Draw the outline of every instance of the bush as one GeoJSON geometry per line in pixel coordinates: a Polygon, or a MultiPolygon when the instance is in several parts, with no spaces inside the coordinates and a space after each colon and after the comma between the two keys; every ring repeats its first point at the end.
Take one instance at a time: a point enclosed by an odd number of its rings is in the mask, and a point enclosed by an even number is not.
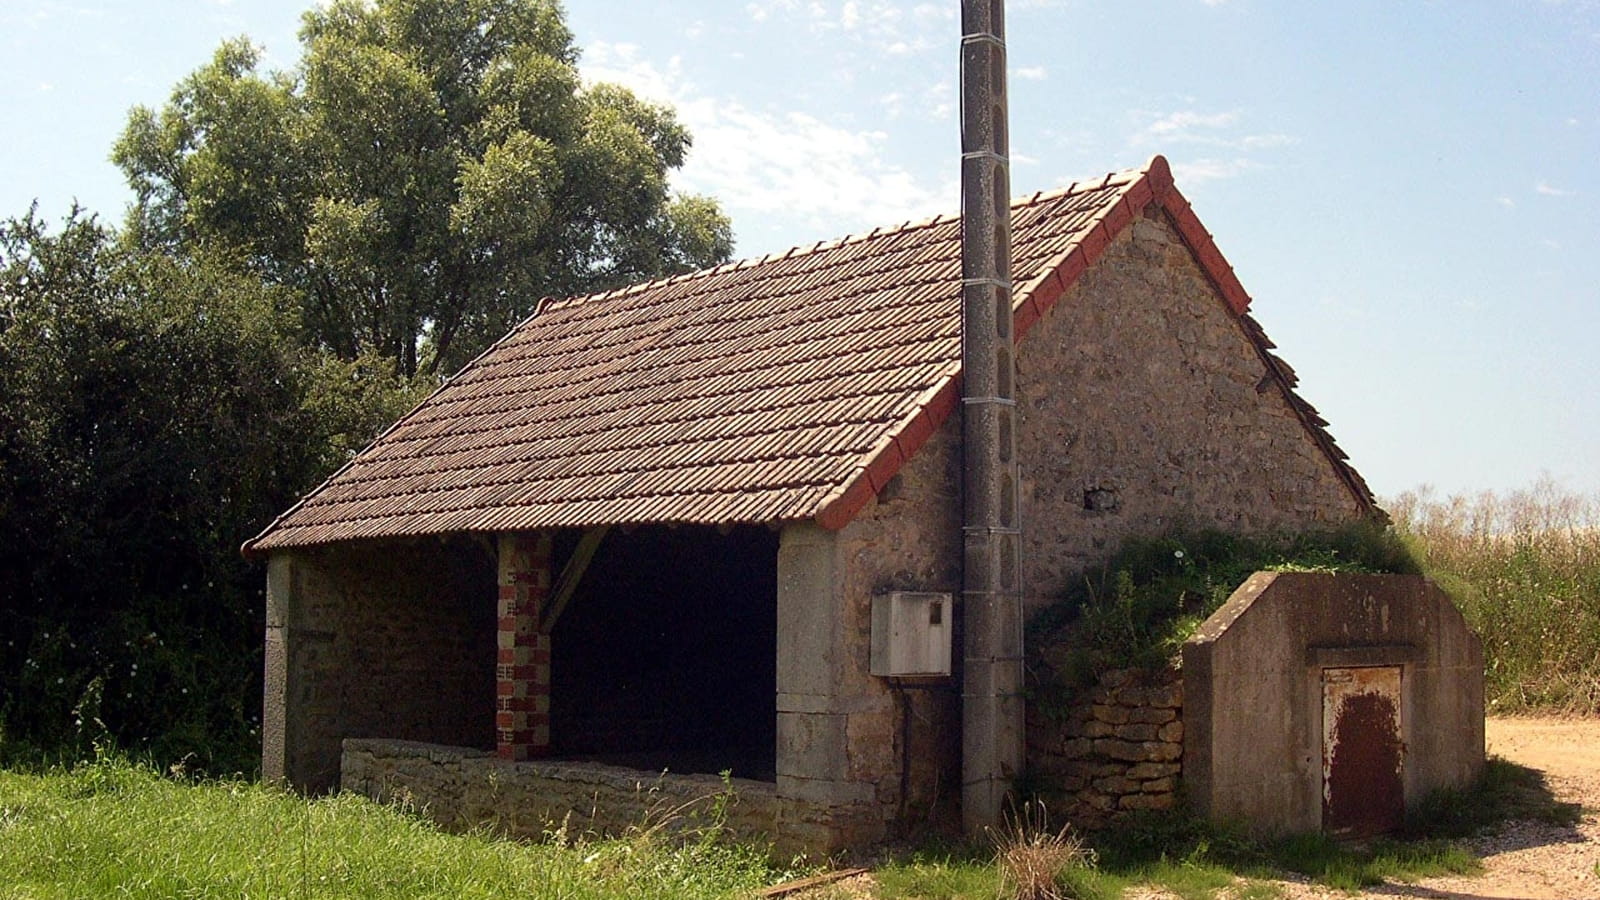
{"type": "Polygon", "coordinates": [[[0,224],[0,417],[0,756],[73,761],[110,742],[165,765],[179,762],[213,773],[254,770],[259,716],[263,604],[263,574],[238,556],[240,544],[362,444],[415,395],[410,385],[303,348],[282,293],[198,261],[130,251],[92,220],[74,214],[54,233],[31,216],[0,224]]]}
{"type": "Polygon", "coordinates": [[[1084,573],[1073,590],[1036,616],[1029,626],[1028,645],[1049,652],[1054,683],[1068,688],[1088,685],[1097,673],[1114,668],[1158,669],[1175,663],[1183,642],[1253,573],[1260,570],[1373,573],[1416,573],[1420,569],[1404,543],[1392,532],[1374,525],[1356,525],[1341,530],[1274,537],[1251,537],[1208,531],[1129,540],[1103,567],[1084,573]]]}

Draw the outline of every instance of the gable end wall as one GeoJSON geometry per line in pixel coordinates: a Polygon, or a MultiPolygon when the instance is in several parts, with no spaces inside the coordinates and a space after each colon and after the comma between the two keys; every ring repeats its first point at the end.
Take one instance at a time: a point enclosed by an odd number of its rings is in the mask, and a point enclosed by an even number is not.
{"type": "Polygon", "coordinates": [[[1150,211],[1130,224],[1025,337],[1018,353],[1019,454],[1022,465],[1024,582],[1031,610],[1060,595],[1073,575],[1111,555],[1125,538],[1162,533],[1175,526],[1257,533],[1325,527],[1360,519],[1366,511],[1306,429],[1258,353],[1163,213],[1150,211]],[[1086,509],[1086,494],[1099,505],[1108,508],[1086,509]]]}

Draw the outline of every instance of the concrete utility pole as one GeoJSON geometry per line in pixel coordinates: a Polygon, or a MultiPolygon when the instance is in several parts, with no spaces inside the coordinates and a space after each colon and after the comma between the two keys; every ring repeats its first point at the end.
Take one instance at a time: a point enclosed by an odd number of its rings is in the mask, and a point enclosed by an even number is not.
{"type": "Polygon", "coordinates": [[[963,826],[971,837],[1000,822],[1013,780],[1023,766],[1022,623],[1019,552],[1018,475],[1015,448],[1014,350],[1010,260],[1008,121],[1003,0],[963,0],[961,60],[962,132],[962,303],[964,628],[963,701],[963,826]]]}

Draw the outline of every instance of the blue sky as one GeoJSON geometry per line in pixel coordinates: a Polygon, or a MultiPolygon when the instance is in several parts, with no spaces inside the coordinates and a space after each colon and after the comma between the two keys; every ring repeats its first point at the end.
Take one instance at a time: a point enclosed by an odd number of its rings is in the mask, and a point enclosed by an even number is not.
{"type": "MultiPolygon", "coordinates": [[[[1009,8],[1014,193],[1021,194],[1138,164],[1159,151],[1256,301],[1253,308],[1357,467],[1382,495],[1431,484],[1441,493],[1524,488],[1545,473],[1576,491],[1600,492],[1600,52],[1600,5],[1590,0],[1358,0],[1319,4],[1220,0],[1011,0],[1009,8]]],[[[566,5],[588,78],[615,81],[675,106],[697,140],[678,187],[716,196],[733,219],[742,257],[957,209],[956,0],[754,0],[747,2],[572,0],[566,5]]],[[[294,65],[299,4],[280,0],[0,0],[0,215],[20,215],[34,199],[55,219],[73,200],[115,221],[131,197],[106,155],[133,104],[156,105],[226,37],[245,34],[265,48],[268,68],[294,65]]]]}

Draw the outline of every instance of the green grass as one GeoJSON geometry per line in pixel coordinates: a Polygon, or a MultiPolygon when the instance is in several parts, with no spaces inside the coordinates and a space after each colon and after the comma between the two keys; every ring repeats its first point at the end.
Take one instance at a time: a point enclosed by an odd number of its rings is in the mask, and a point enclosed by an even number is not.
{"type": "MultiPolygon", "coordinates": [[[[112,760],[43,772],[0,771],[0,899],[101,897],[152,898],[483,898],[508,896],[573,900],[652,897],[736,898],[799,873],[772,868],[763,849],[722,842],[714,830],[669,840],[661,829],[643,829],[619,839],[580,839],[531,844],[441,833],[417,816],[348,795],[310,800],[248,782],[183,782],[125,762],[112,760]]],[[[1092,838],[1095,865],[1073,864],[1056,881],[1062,897],[1111,900],[1137,884],[1154,884],[1188,900],[1226,896],[1266,900],[1281,893],[1270,881],[1292,871],[1339,890],[1478,870],[1474,857],[1438,835],[1470,834],[1510,817],[1571,824],[1578,808],[1555,801],[1536,771],[1493,759],[1481,783],[1468,792],[1435,796],[1419,818],[1430,826],[1415,838],[1347,845],[1316,834],[1265,842],[1173,812],[1141,813],[1092,838]]],[[[881,900],[994,900],[1003,881],[990,849],[946,848],[887,863],[875,871],[881,900]]]]}
{"type": "Polygon", "coordinates": [[[652,897],[733,899],[787,875],[772,869],[760,849],[723,844],[710,835],[670,844],[656,834],[620,839],[532,845],[496,840],[483,835],[444,835],[417,817],[349,795],[310,801],[259,785],[235,782],[183,783],[124,762],[102,762],[44,774],[0,772],[0,898],[373,898],[561,898],[567,900],[652,897]]]}
{"type": "Polygon", "coordinates": [[[1527,490],[1501,495],[1490,492],[1439,499],[1426,491],[1410,492],[1386,502],[1398,533],[1412,545],[1428,573],[1448,591],[1484,643],[1488,702],[1492,712],[1545,711],[1600,714],[1600,496],[1576,495],[1547,480],[1527,490]]]}
{"type": "Polygon", "coordinates": [[[1048,712],[1069,706],[1073,695],[1107,669],[1125,668],[1162,669],[1175,662],[1184,642],[1252,574],[1260,570],[1314,572],[1384,573],[1421,571],[1409,548],[1394,532],[1364,523],[1330,531],[1274,536],[1241,536],[1210,530],[1128,539],[1104,565],[1081,574],[1066,593],[1028,622],[1027,645],[1033,650],[1031,700],[1048,712]]]}
{"type": "MultiPolygon", "coordinates": [[[[1131,815],[1091,837],[1095,865],[1069,867],[1057,883],[1062,896],[1082,900],[1109,900],[1138,885],[1155,885],[1185,900],[1209,900],[1223,895],[1248,900],[1269,900],[1283,895],[1276,881],[1294,873],[1330,888],[1352,891],[1386,882],[1410,882],[1441,875],[1469,875],[1481,871],[1480,861],[1450,838],[1469,835],[1514,818],[1571,825],[1580,813],[1576,805],[1555,801],[1538,772],[1493,758],[1479,782],[1468,790],[1435,795],[1422,806],[1408,828],[1396,837],[1349,843],[1315,833],[1267,840],[1254,838],[1241,828],[1210,825],[1180,811],[1152,811],[1131,815]]],[[[881,900],[989,900],[1000,895],[1000,876],[991,858],[975,850],[945,850],[920,854],[877,869],[881,900]]]]}
{"type": "Polygon", "coordinates": [[[1402,835],[1453,838],[1471,836],[1510,819],[1533,821],[1559,826],[1574,826],[1581,820],[1583,810],[1580,804],[1560,801],[1555,798],[1541,772],[1492,756],[1488,760],[1477,784],[1467,791],[1440,791],[1425,797],[1410,810],[1402,835]]]}

